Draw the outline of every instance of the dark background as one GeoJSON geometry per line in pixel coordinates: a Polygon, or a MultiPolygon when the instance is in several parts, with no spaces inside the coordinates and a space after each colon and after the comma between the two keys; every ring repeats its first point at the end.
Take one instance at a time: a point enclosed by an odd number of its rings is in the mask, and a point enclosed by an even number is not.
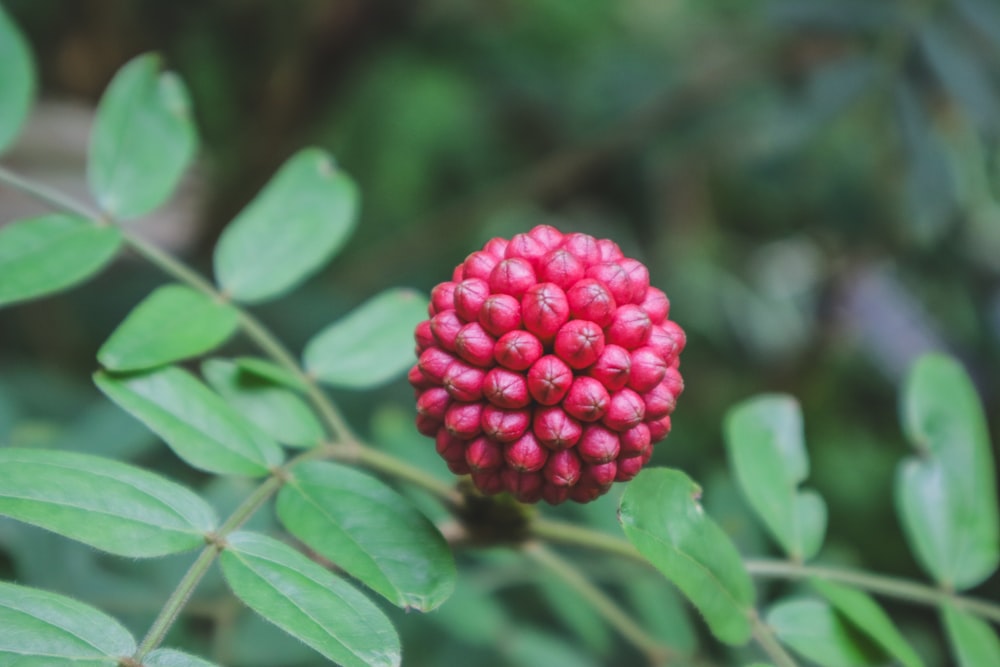
{"type": "MultiPolygon", "coordinates": [[[[669,439],[658,447],[654,463],[682,467],[705,485],[705,504],[749,555],[773,554],[774,547],[747,515],[725,470],[720,421],[732,403],[759,392],[789,392],[802,401],[812,465],[810,482],[831,507],[825,560],[922,580],[895,518],[891,488],[895,466],[909,452],[899,425],[896,394],[912,358],[929,348],[949,351],[963,361],[980,388],[994,435],[1000,424],[1000,6],[991,0],[711,0],[381,0],[196,2],[4,0],[35,50],[41,76],[42,106],[5,165],[73,191],[83,191],[85,151],[93,106],[115,70],[137,53],[158,50],[189,86],[203,143],[200,161],[169,208],[144,224],[151,237],[206,273],[218,233],[287,157],[306,144],[327,148],[362,187],[363,208],[359,230],[330,268],[291,296],[257,311],[295,350],[323,326],[385,287],[407,284],[427,291],[492,235],[511,235],[542,222],[611,238],[650,267],[653,283],[669,293],[673,318],[689,333],[682,369],[686,384],[669,439]]],[[[128,256],[78,290],[0,312],[0,440],[15,445],[64,446],[128,457],[204,488],[223,509],[238,502],[247,484],[197,477],[101,397],[89,383],[96,349],[135,303],[165,277],[128,256]]],[[[629,649],[573,603],[572,593],[538,583],[515,557],[489,553],[463,556],[463,599],[428,617],[400,617],[407,664],[569,664],[574,650],[588,655],[586,664],[632,665],[629,649]]],[[[94,601],[142,632],[187,563],[185,558],[125,564],[33,530],[0,520],[0,574],[94,601]]],[[[279,642],[209,582],[172,642],[238,666],[309,664],[309,651],[279,642]]],[[[376,392],[335,395],[358,431],[424,458],[432,444],[409,432],[410,391],[402,379],[376,392]]],[[[943,664],[933,612],[889,603],[888,608],[932,664],[943,664]]],[[[635,568],[577,553],[581,565],[619,595],[635,568]]],[[[617,491],[593,506],[542,512],[613,527],[617,491]]],[[[28,202],[0,188],[0,224],[32,211],[28,202]]],[[[730,664],[718,648],[705,641],[704,664],[730,664]]],[[[995,576],[974,594],[997,599],[1000,580],[995,576]]]]}

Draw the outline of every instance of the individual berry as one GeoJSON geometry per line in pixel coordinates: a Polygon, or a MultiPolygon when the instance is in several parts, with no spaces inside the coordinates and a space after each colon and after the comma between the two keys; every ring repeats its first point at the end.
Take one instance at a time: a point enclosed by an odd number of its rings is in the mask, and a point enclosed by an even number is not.
{"type": "Polygon", "coordinates": [[[504,460],[510,468],[522,472],[533,472],[541,470],[548,457],[548,450],[542,446],[531,432],[527,432],[519,439],[506,445],[504,449],[504,460]]]}
{"type": "Polygon", "coordinates": [[[463,265],[463,275],[464,279],[476,278],[481,280],[488,281],[493,270],[502,257],[483,251],[479,251],[471,254],[467,257],[463,265]]]}
{"type": "Polygon", "coordinates": [[[454,307],[459,316],[466,322],[472,322],[477,321],[478,315],[482,308],[484,302],[490,294],[488,283],[483,279],[471,278],[462,281],[457,284],[454,293],[454,307]]]}
{"type": "Polygon", "coordinates": [[[609,391],[616,391],[625,387],[630,378],[631,368],[631,354],[621,346],[613,345],[606,345],[596,362],[588,370],[589,375],[600,381],[609,391]]]}
{"type": "Polygon", "coordinates": [[[524,371],[531,367],[542,355],[544,350],[542,344],[535,335],[527,331],[521,330],[512,330],[501,336],[497,341],[494,347],[494,359],[501,365],[509,369],[517,371],[524,371]]]}
{"type": "Polygon", "coordinates": [[[453,402],[448,408],[444,417],[444,427],[452,436],[463,440],[471,440],[481,433],[481,417],[484,405],[480,402],[461,403],[453,402]]]}
{"type": "Polygon", "coordinates": [[[604,328],[610,324],[617,306],[614,298],[606,286],[596,280],[585,278],[574,283],[566,293],[571,315],[574,319],[593,321],[599,328],[604,328]]]}
{"type": "Polygon", "coordinates": [[[481,421],[482,430],[486,436],[499,443],[513,442],[525,434],[531,424],[531,411],[527,409],[519,409],[511,410],[499,408],[491,404],[486,404],[483,409],[481,421]]]}
{"type": "Polygon", "coordinates": [[[555,284],[565,291],[584,278],[585,272],[585,266],[577,257],[564,248],[556,248],[545,255],[540,262],[538,269],[538,279],[555,284]]]}
{"type": "Polygon", "coordinates": [[[630,352],[631,369],[627,385],[632,389],[640,393],[649,391],[661,382],[667,371],[667,362],[652,347],[641,347],[630,352]]]}
{"type": "Polygon", "coordinates": [[[537,282],[535,274],[530,262],[524,259],[516,257],[502,260],[496,265],[490,274],[488,282],[492,293],[507,294],[518,299],[533,285],[537,282]]]}
{"type": "Polygon", "coordinates": [[[486,373],[482,368],[475,367],[460,361],[455,361],[448,368],[443,378],[443,387],[453,400],[464,402],[479,401],[483,396],[483,384],[486,373]]]}
{"type": "Polygon", "coordinates": [[[617,432],[626,431],[639,424],[645,418],[645,405],[641,396],[633,390],[626,388],[611,395],[607,412],[602,419],[602,423],[610,429],[617,432]]]}
{"type": "Polygon", "coordinates": [[[594,363],[603,351],[605,344],[605,338],[604,333],[596,323],[586,320],[571,320],[563,325],[556,334],[554,348],[555,354],[573,369],[582,369],[594,363]]]}
{"type": "Polygon", "coordinates": [[[418,362],[407,373],[417,399],[417,430],[435,439],[436,449],[454,474],[469,474],[473,485],[484,494],[508,493],[521,502],[590,502],[607,492],[614,481],[629,481],[651,460],[655,444],[669,433],[676,401],[684,387],[678,360],[686,342],[683,330],[669,319],[670,303],[665,293],[649,284],[649,271],[640,261],[626,257],[615,242],[580,233],[566,234],[542,224],[509,240],[494,238],[468,257],[432,292],[428,318],[414,332],[418,362]]]}
{"type": "Polygon", "coordinates": [[[465,460],[471,470],[475,472],[498,469],[504,464],[503,446],[487,437],[478,437],[467,444],[463,443],[465,460]]]}
{"type": "Polygon", "coordinates": [[[604,262],[589,267],[586,272],[586,277],[596,280],[607,288],[619,306],[631,303],[633,291],[631,281],[628,274],[618,262],[604,262]]]}
{"type": "Polygon", "coordinates": [[[486,375],[483,382],[483,395],[490,403],[499,408],[512,409],[525,408],[530,402],[531,398],[528,391],[527,381],[523,375],[500,367],[494,367],[486,375]]]}
{"type": "Polygon", "coordinates": [[[450,309],[454,309],[454,294],[456,286],[455,282],[445,282],[439,284],[432,289],[431,294],[431,301],[429,310],[433,311],[431,315],[450,309]]]}
{"type": "Polygon", "coordinates": [[[505,294],[493,294],[486,299],[479,313],[478,320],[485,330],[498,337],[512,330],[519,328],[521,324],[521,310],[520,301],[512,296],[505,294]]]}
{"type": "Polygon", "coordinates": [[[464,323],[459,317],[454,309],[449,309],[440,311],[430,319],[430,325],[431,331],[435,340],[439,346],[450,352],[455,352],[455,340],[464,323]]]}
{"type": "Polygon", "coordinates": [[[633,350],[645,344],[648,339],[652,325],[648,315],[639,306],[632,304],[627,304],[616,309],[611,323],[606,330],[606,339],[608,343],[619,345],[629,350],[633,350]]]}
{"type": "Polygon", "coordinates": [[[549,449],[556,450],[564,450],[570,448],[578,442],[582,434],[583,429],[579,421],[571,417],[561,407],[554,406],[536,409],[532,423],[532,429],[538,441],[549,449]]]}
{"type": "Polygon", "coordinates": [[[478,322],[471,322],[460,328],[455,339],[455,349],[458,355],[467,362],[479,366],[487,367],[493,364],[495,340],[478,322]]]}
{"type": "Polygon", "coordinates": [[[418,360],[418,366],[426,378],[433,383],[437,385],[442,384],[444,375],[449,365],[457,359],[444,350],[438,347],[430,347],[422,352],[418,360]]]}
{"type": "Polygon", "coordinates": [[[534,285],[527,290],[521,299],[521,314],[524,328],[536,336],[543,342],[548,343],[552,341],[562,325],[568,320],[570,311],[566,295],[556,284],[547,282],[534,285]]]}
{"type": "Polygon", "coordinates": [[[610,405],[610,397],[606,388],[596,379],[586,376],[579,376],[573,382],[562,403],[564,410],[574,418],[587,422],[598,421],[605,415],[610,405]]]}
{"type": "Polygon", "coordinates": [[[660,324],[666,319],[669,314],[670,303],[666,295],[663,291],[653,287],[649,287],[646,291],[644,298],[639,305],[649,316],[651,321],[654,325],[660,324]]]}

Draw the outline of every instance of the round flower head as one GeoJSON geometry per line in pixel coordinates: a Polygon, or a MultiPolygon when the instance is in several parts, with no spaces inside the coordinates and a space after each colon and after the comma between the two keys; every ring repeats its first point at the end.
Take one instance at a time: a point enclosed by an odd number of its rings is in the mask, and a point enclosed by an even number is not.
{"type": "Polygon", "coordinates": [[[580,233],[564,234],[552,226],[542,225],[509,239],[493,238],[454,269],[450,279],[432,289],[429,317],[414,331],[418,359],[408,376],[417,398],[417,428],[435,439],[436,450],[455,474],[468,474],[478,490],[487,495],[506,492],[526,503],[590,502],[607,492],[613,483],[630,481],[651,458],[654,445],[670,432],[672,414],[683,387],[678,358],[686,342],[684,331],[670,319],[670,303],[664,291],[650,285],[649,269],[636,259],[626,257],[614,242],[580,233]]]}

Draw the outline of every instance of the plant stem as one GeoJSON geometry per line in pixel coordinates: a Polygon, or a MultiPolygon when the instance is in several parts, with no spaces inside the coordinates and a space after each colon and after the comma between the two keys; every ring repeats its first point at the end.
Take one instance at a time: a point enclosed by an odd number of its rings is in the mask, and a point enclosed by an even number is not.
{"type": "Polygon", "coordinates": [[[914,603],[940,607],[947,603],[1000,624],[1000,605],[983,600],[959,595],[918,583],[888,576],[872,574],[851,569],[804,565],[781,561],[749,559],[744,563],[752,576],[787,579],[816,578],[850,585],[877,594],[914,603]]]}
{"type": "Polygon", "coordinates": [[[751,624],[752,634],[756,642],[774,663],[776,667],[798,667],[795,661],[781,645],[777,640],[769,627],[763,623],[755,611],[752,610],[750,618],[751,624]]]}
{"type": "Polygon", "coordinates": [[[69,213],[91,219],[102,224],[107,224],[108,220],[95,209],[93,209],[53,188],[18,175],[0,166],[0,182],[5,183],[14,189],[30,196],[41,202],[69,213]]]}
{"type": "Polygon", "coordinates": [[[673,652],[645,632],[634,619],[624,612],[618,604],[588,579],[570,562],[562,558],[539,542],[529,542],[523,546],[524,553],[558,577],[577,592],[613,627],[627,640],[646,655],[650,665],[666,665],[673,652]]]}
{"type": "Polygon", "coordinates": [[[534,537],[552,542],[585,547],[625,557],[639,562],[648,565],[648,561],[627,541],[605,533],[572,524],[540,518],[536,518],[529,526],[530,534],[534,537]]]}
{"type": "Polygon", "coordinates": [[[355,446],[331,448],[329,454],[330,458],[352,463],[356,463],[403,481],[409,482],[429,492],[453,507],[461,506],[463,500],[461,495],[452,484],[442,481],[418,468],[381,451],[356,442],[355,446]]]}
{"type": "Polygon", "coordinates": [[[198,584],[211,566],[220,550],[218,544],[211,544],[205,547],[173,591],[133,656],[134,660],[141,664],[146,655],[160,644],[174,623],[198,584]]]}

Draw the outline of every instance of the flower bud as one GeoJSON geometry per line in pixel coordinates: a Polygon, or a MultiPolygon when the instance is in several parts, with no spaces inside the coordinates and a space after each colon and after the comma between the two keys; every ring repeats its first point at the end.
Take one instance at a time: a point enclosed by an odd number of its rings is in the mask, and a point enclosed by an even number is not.
{"type": "Polygon", "coordinates": [[[477,489],[485,495],[495,495],[503,492],[505,489],[502,477],[502,468],[498,469],[493,469],[481,472],[472,471],[471,475],[473,482],[477,489]]]}
{"type": "Polygon", "coordinates": [[[606,286],[593,279],[585,278],[576,282],[567,290],[566,294],[571,316],[579,320],[588,320],[595,323],[598,327],[603,328],[610,324],[617,306],[614,298],[606,286]]]}
{"type": "Polygon", "coordinates": [[[635,391],[625,388],[611,395],[608,410],[602,419],[603,424],[613,431],[627,431],[641,422],[645,416],[645,406],[641,397],[635,391]]]}
{"type": "Polygon", "coordinates": [[[556,334],[554,348],[555,354],[573,369],[582,369],[595,363],[605,347],[605,336],[600,327],[592,321],[582,320],[571,320],[563,325],[556,334]]]}
{"type": "Polygon", "coordinates": [[[457,462],[465,463],[465,454],[467,443],[453,436],[445,428],[441,428],[436,432],[435,439],[436,452],[448,463],[457,462]]]}
{"type": "Polygon", "coordinates": [[[630,377],[631,369],[631,357],[629,352],[620,346],[611,344],[606,346],[597,360],[588,370],[588,374],[598,380],[610,391],[617,391],[626,386],[630,377]]]}
{"type": "Polygon", "coordinates": [[[484,370],[467,364],[461,361],[455,361],[450,365],[443,378],[443,387],[452,398],[458,401],[464,402],[479,401],[483,395],[483,384],[486,374],[484,370]]]}
{"type": "Polygon", "coordinates": [[[550,453],[542,474],[551,485],[569,487],[577,483],[581,473],[582,463],[576,452],[571,448],[550,453]]]}
{"type": "Polygon", "coordinates": [[[611,324],[606,329],[607,343],[619,345],[629,350],[633,350],[645,344],[649,337],[651,329],[651,323],[648,315],[639,306],[632,304],[626,304],[615,311],[611,324]]]}
{"type": "Polygon", "coordinates": [[[586,267],[591,265],[601,263],[600,252],[597,244],[597,240],[592,236],[582,233],[572,233],[564,236],[563,247],[578,258],[586,267]]]}
{"type": "Polygon", "coordinates": [[[669,300],[663,291],[654,287],[648,287],[643,300],[639,305],[647,314],[654,325],[659,325],[668,317],[670,305],[669,300]]]}
{"type": "Polygon", "coordinates": [[[536,409],[532,423],[532,430],[539,443],[552,450],[562,450],[571,447],[577,443],[581,436],[583,428],[578,421],[571,417],[560,407],[553,406],[536,409]]]}
{"type": "Polygon", "coordinates": [[[492,293],[508,294],[517,299],[521,298],[527,289],[536,283],[536,278],[533,268],[527,260],[519,258],[502,259],[494,268],[490,275],[488,282],[492,293]]]}
{"type": "Polygon", "coordinates": [[[581,375],[574,380],[562,403],[563,409],[571,416],[586,422],[598,421],[606,414],[610,403],[610,397],[606,389],[600,382],[593,378],[581,375]]]}
{"type": "Polygon", "coordinates": [[[628,385],[631,389],[641,393],[649,391],[661,382],[667,371],[667,362],[651,347],[645,346],[634,350],[630,354],[631,364],[628,385]]]}
{"type": "Polygon", "coordinates": [[[608,289],[616,302],[619,306],[631,303],[633,289],[628,274],[618,262],[605,262],[589,267],[586,272],[586,277],[596,280],[608,289]]]}
{"type": "Polygon", "coordinates": [[[651,440],[653,443],[660,441],[668,435],[671,429],[671,416],[666,416],[661,418],[652,420],[648,420],[645,422],[650,430],[651,440]]]}
{"type": "Polygon", "coordinates": [[[621,459],[641,456],[647,453],[652,447],[652,442],[649,427],[644,423],[640,423],[618,435],[621,444],[620,455],[621,459]]]}
{"type": "Polygon", "coordinates": [[[512,469],[523,472],[533,472],[541,470],[548,457],[548,450],[541,445],[530,431],[515,441],[504,446],[504,458],[508,466],[512,469]]]}
{"type": "Polygon", "coordinates": [[[500,468],[504,463],[503,446],[485,437],[477,437],[467,444],[465,451],[465,459],[471,471],[478,472],[500,468]]]}
{"type": "Polygon", "coordinates": [[[453,402],[446,411],[444,419],[444,425],[450,435],[463,440],[470,440],[481,434],[481,416],[484,405],[480,402],[463,403],[453,402]]]}
{"type": "Polygon", "coordinates": [[[429,310],[431,315],[450,309],[454,309],[454,294],[456,286],[455,282],[444,282],[435,286],[431,292],[431,300],[429,310]]]}
{"type": "Polygon", "coordinates": [[[565,291],[584,278],[585,268],[582,262],[564,248],[558,248],[547,253],[542,259],[539,265],[538,277],[541,281],[553,283],[565,291]]]}
{"type": "Polygon", "coordinates": [[[513,330],[502,335],[497,341],[494,347],[494,357],[499,364],[509,369],[517,371],[524,371],[531,367],[543,355],[543,346],[536,336],[525,330],[513,330]]]}
{"type": "Polygon", "coordinates": [[[450,395],[444,388],[438,387],[433,387],[424,391],[417,400],[417,413],[439,421],[443,421],[446,412],[452,401],[450,395]]]}
{"type": "Polygon", "coordinates": [[[431,347],[422,352],[418,360],[418,365],[425,377],[436,385],[442,385],[444,375],[451,363],[457,359],[439,347],[431,347]]]}
{"type": "Polygon", "coordinates": [[[498,237],[494,237],[485,244],[483,251],[495,257],[498,261],[505,258],[506,248],[509,244],[509,240],[498,237]]]}
{"type": "Polygon", "coordinates": [[[409,369],[407,376],[408,381],[414,389],[418,398],[424,390],[435,385],[427,378],[423,374],[418,365],[414,365],[409,369]]]}
{"type": "Polygon", "coordinates": [[[525,293],[521,301],[522,322],[525,329],[534,334],[543,342],[551,342],[560,328],[569,319],[569,305],[565,294],[555,283],[541,283],[532,286],[525,293]]]}
{"type": "Polygon", "coordinates": [[[454,309],[440,310],[431,318],[430,323],[431,330],[435,340],[440,347],[450,352],[455,352],[455,340],[459,331],[464,324],[458,316],[454,309]]]}
{"type": "Polygon", "coordinates": [[[486,373],[483,384],[483,395],[491,403],[499,408],[512,409],[524,408],[530,401],[527,383],[524,376],[501,367],[495,367],[486,373]]]}
{"type": "Polygon", "coordinates": [[[543,476],[537,472],[522,472],[512,469],[504,469],[501,474],[504,488],[520,502],[527,503],[534,503],[541,499],[544,482],[543,476]]]}
{"type": "Polygon", "coordinates": [[[527,377],[528,386],[531,397],[541,404],[546,406],[558,404],[566,395],[573,381],[574,376],[572,370],[565,362],[553,355],[545,355],[532,365],[528,372],[527,377]]]}
{"type": "Polygon", "coordinates": [[[505,258],[511,259],[516,258],[525,259],[534,269],[538,266],[543,256],[547,253],[547,249],[537,240],[528,234],[516,234],[509,242],[505,251],[505,258]]]}
{"type": "Polygon", "coordinates": [[[494,360],[493,353],[495,339],[477,322],[471,322],[461,327],[455,338],[455,349],[459,356],[466,361],[474,365],[486,367],[491,366],[494,360]]]}
{"type": "Polygon", "coordinates": [[[427,349],[436,345],[436,339],[432,332],[430,320],[426,320],[418,324],[415,330],[414,335],[416,346],[416,352],[418,356],[427,349]]]}
{"type": "Polygon", "coordinates": [[[466,322],[473,322],[477,320],[484,302],[490,293],[488,284],[485,280],[473,278],[460,281],[456,286],[454,294],[455,309],[459,316],[466,322]]]}
{"type": "Polygon", "coordinates": [[[488,282],[491,274],[493,270],[499,262],[502,255],[498,257],[490,253],[483,251],[477,251],[469,255],[466,259],[463,265],[463,273],[464,279],[477,278],[488,282]]]}
{"type": "Polygon", "coordinates": [[[648,392],[641,395],[646,408],[646,418],[654,420],[662,418],[672,413],[676,403],[676,396],[671,389],[671,384],[668,382],[661,382],[648,392]]]}
{"type": "Polygon", "coordinates": [[[635,477],[641,470],[644,465],[642,458],[638,456],[634,457],[618,459],[615,481],[620,482],[624,482],[629,481],[635,477]]]}
{"type": "Polygon", "coordinates": [[[488,437],[500,443],[513,442],[524,435],[531,423],[531,411],[527,409],[509,410],[502,409],[490,404],[486,404],[483,409],[481,426],[484,434],[488,437]]]}
{"type": "Polygon", "coordinates": [[[576,451],[584,462],[590,464],[600,464],[612,461],[618,457],[620,450],[620,441],[616,433],[600,425],[592,424],[585,427],[582,435],[576,447],[576,451]]]}
{"type": "Polygon", "coordinates": [[[601,262],[616,262],[624,258],[624,256],[618,244],[608,239],[597,239],[597,245],[598,251],[601,262]]]}
{"type": "Polygon", "coordinates": [[[616,262],[623,269],[627,276],[632,289],[632,293],[630,302],[640,304],[644,301],[646,294],[650,287],[650,277],[649,272],[644,264],[632,258],[622,258],[616,262]]]}
{"type": "Polygon", "coordinates": [[[562,233],[556,228],[550,225],[538,225],[528,232],[528,235],[537,241],[548,251],[557,248],[562,244],[564,237],[562,233]]]}
{"type": "Polygon", "coordinates": [[[509,331],[519,328],[521,324],[521,312],[520,301],[512,296],[505,294],[493,294],[485,300],[479,314],[478,320],[485,330],[498,337],[509,331]]]}

